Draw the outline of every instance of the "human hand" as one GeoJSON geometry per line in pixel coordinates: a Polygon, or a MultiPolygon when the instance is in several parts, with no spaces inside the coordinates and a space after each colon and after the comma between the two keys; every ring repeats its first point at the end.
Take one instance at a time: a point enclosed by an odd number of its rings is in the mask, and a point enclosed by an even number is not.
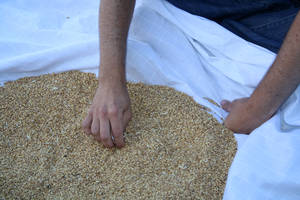
{"type": "Polygon", "coordinates": [[[258,127],[272,116],[273,115],[267,112],[264,112],[263,108],[258,110],[256,106],[251,104],[249,100],[251,98],[240,98],[242,99],[237,99],[231,102],[224,99],[221,103],[222,108],[229,113],[227,117],[224,122],[224,125],[231,130],[236,133],[243,133],[248,134],[258,127]]]}
{"type": "Polygon", "coordinates": [[[115,146],[119,148],[123,147],[125,144],[123,133],[127,125],[131,118],[130,101],[128,93],[126,86],[126,83],[121,83],[117,81],[101,81],[100,79],[99,83],[100,83],[95,95],[87,116],[83,122],[82,126],[84,130],[88,135],[92,134],[97,141],[102,143],[106,147],[111,148],[115,146]]]}

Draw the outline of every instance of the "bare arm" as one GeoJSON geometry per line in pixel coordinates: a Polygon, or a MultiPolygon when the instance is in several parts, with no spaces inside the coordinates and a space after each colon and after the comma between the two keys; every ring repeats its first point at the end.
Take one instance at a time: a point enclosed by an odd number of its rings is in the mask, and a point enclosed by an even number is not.
{"type": "Polygon", "coordinates": [[[290,96],[300,83],[300,13],[298,13],[275,60],[273,64],[250,98],[241,99],[231,102],[222,101],[222,104],[224,109],[230,112],[230,113],[225,121],[226,126],[236,132],[245,133],[249,133],[271,117],[285,101],[290,96]]]}
{"type": "Polygon", "coordinates": [[[83,122],[82,126],[87,134],[92,134],[96,140],[103,143],[107,147],[123,147],[125,144],[123,136],[123,133],[131,117],[130,102],[126,86],[125,68],[126,48],[128,31],[132,16],[135,4],[135,0],[102,0],[101,3],[99,13],[100,56],[99,77],[99,84],[87,117],[83,122]]]}
{"type": "Polygon", "coordinates": [[[125,80],[125,66],[126,48],[128,31],[132,16],[135,4],[135,0],[102,0],[101,2],[99,15],[100,41],[100,74],[99,78],[100,82],[116,78],[124,83],[125,80]]]}

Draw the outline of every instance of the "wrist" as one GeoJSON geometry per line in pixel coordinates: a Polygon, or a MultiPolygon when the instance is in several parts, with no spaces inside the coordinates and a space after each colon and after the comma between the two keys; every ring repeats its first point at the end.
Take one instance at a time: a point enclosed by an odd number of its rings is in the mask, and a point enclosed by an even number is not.
{"type": "Polygon", "coordinates": [[[247,105],[249,112],[258,117],[256,118],[261,121],[264,121],[272,117],[277,110],[278,108],[275,103],[273,99],[266,95],[259,95],[255,94],[250,97],[250,98],[247,105]]]}
{"type": "Polygon", "coordinates": [[[106,85],[115,86],[122,85],[126,85],[126,79],[125,72],[123,72],[119,70],[111,70],[109,71],[101,70],[99,74],[98,83],[100,85],[106,85]]]}

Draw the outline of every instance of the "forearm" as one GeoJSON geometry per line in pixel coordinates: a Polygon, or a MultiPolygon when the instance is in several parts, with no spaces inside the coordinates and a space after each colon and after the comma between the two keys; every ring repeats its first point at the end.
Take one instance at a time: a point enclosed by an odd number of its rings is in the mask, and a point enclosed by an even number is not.
{"type": "Polygon", "coordinates": [[[135,4],[135,0],[101,0],[101,3],[99,13],[99,20],[100,52],[100,65],[99,67],[100,71],[99,80],[119,80],[125,83],[125,70],[126,48],[128,31],[132,16],[135,4]]]}
{"type": "Polygon", "coordinates": [[[250,104],[256,107],[258,112],[267,112],[268,116],[269,117],[275,113],[280,106],[292,93],[296,89],[300,82],[300,15],[299,12],[293,23],[279,52],[273,64],[250,98],[250,104]]]}

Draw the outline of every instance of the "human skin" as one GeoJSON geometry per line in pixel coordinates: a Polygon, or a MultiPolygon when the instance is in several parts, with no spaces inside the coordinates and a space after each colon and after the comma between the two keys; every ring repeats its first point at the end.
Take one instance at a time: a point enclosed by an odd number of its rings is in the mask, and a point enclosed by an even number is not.
{"type": "Polygon", "coordinates": [[[223,109],[230,113],[229,114],[224,123],[226,127],[237,133],[250,133],[275,114],[278,109],[295,90],[298,86],[300,82],[300,11],[296,17],[286,37],[274,62],[262,80],[249,98],[238,99],[231,102],[224,100],[221,103],[223,109]]]}
{"type": "Polygon", "coordinates": [[[125,144],[123,133],[131,117],[130,101],[126,85],[125,68],[126,49],[128,32],[135,4],[135,0],[101,0],[99,12],[100,57],[99,74],[99,83],[91,106],[87,116],[83,122],[82,126],[85,132],[94,136],[97,141],[103,143],[104,146],[109,148],[114,147],[122,148],[125,144]]]}
{"type": "MultiPolygon", "coordinates": [[[[99,85],[88,113],[82,125],[87,134],[92,134],[97,141],[101,142],[107,147],[123,147],[125,144],[123,133],[131,117],[130,102],[126,86],[125,68],[126,46],[128,31],[131,20],[135,2],[134,0],[101,0],[99,19],[100,33],[100,66],[99,85]]],[[[221,102],[222,108],[230,113],[224,121],[225,126],[237,133],[249,133],[266,121],[277,111],[280,106],[291,94],[299,84],[300,74],[300,41],[299,37],[300,31],[300,16],[298,14],[273,64],[267,73],[253,93],[249,98],[238,99],[232,102],[224,100],[221,102]]]]}

